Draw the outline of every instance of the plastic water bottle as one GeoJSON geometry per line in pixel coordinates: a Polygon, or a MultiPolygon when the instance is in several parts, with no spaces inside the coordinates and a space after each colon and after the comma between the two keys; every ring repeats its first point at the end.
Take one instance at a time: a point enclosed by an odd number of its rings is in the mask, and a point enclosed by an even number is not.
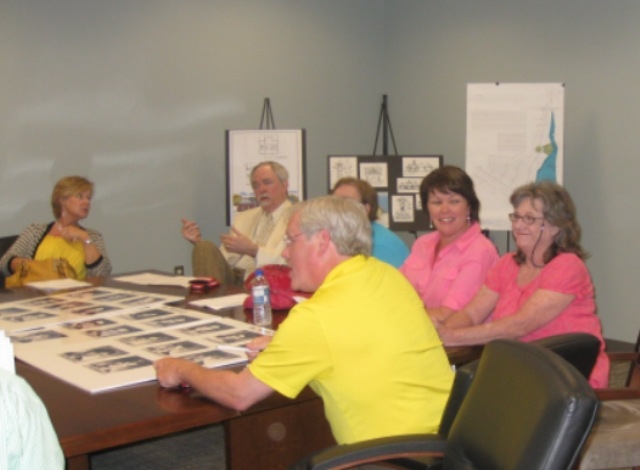
{"type": "Polygon", "coordinates": [[[262,269],[256,269],[254,278],[251,284],[251,292],[253,303],[253,321],[255,325],[265,328],[272,328],[272,315],[270,297],[270,287],[262,269]]]}

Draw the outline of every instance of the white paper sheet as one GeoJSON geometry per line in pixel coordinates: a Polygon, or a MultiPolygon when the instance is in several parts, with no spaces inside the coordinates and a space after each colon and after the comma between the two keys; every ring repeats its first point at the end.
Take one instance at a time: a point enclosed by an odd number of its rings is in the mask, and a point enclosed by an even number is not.
{"type": "Polygon", "coordinates": [[[190,305],[209,308],[214,310],[218,310],[232,307],[241,306],[246,298],[247,298],[248,294],[235,294],[229,296],[213,298],[208,298],[189,302],[190,305]]]}
{"type": "Polygon", "coordinates": [[[56,279],[58,280],[40,281],[27,283],[27,286],[41,290],[47,292],[52,292],[82,287],[86,287],[91,286],[91,284],[83,281],[79,281],[71,279],[56,279]]]}
{"type": "MultiPolygon", "coordinates": [[[[244,352],[218,350],[219,345],[242,347],[258,336],[272,332],[235,319],[221,317],[208,313],[161,305],[155,305],[108,315],[87,317],[71,322],[49,325],[30,330],[15,332],[11,334],[17,358],[91,393],[95,393],[130,385],[155,380],[154,361],[167,356],[183,358],[200,364],[204,367],[213,368],[246,362],[247,357],[244,352]]],[[[124,295],[130,292],[120,291],[124,295]]]]}
{"type": "Polygon", "coordinates": [[[189,288],[189,282],[195,279],[195,277],[177,276],[164,275],[152,273],[142,273],[140,274],[114,277],[114,280],[121,282],[126,282],[141,285],[164,285],[179,286],[189,288]]]}

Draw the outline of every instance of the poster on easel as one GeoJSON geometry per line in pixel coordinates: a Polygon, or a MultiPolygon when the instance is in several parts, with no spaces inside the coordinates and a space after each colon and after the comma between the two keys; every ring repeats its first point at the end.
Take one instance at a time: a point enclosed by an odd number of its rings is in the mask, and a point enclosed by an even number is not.
{"type": "Polygon", "coordinates": [[[251,185],[250,176],[252,168],[259,163],[267,161],[273,161],[279,163],[285,167],[289,174],[288,194],[292,203],[304,200],[306,193],[305,166],[306,160],[305,129],[263,129],[261,130],[226,130],[226,137],[227,205],[227,224],[230,225],[236,214],[257,206],[257,202],[251,185]]]}
{"type": "Polygon", "coordinates": [[[424,177],[432,171],[442,166],[443,155],[401,155],[387,156],[365,155],[328,155],[328,179],[330,192],[339,179],[345,177],[352,177],[367,180],[377,192],[379,208],[378,222],[394,231],[416,232],[429,230],[427,218],[422,209],[420,197],[420,185],[424,177]]]}
{"type": "Polygon", "coordinates": [[[467,117],[466,170],[473,180],[481,205],[481,219],[483,227],[492,230],[512,230],[508,215],[513,210],[508,200],[514,189],[529,182],[550,180],[562,185],[563,173],[564,86],[560,83],[472,83],[467,85],[467,117]]]}

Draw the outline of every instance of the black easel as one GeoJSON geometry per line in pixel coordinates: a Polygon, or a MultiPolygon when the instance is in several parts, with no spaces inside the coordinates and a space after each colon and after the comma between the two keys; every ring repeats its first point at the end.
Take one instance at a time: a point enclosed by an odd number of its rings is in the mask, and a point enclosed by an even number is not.
{"type": "Polygon", "coordinates": [[[275,129],[275,124],[269,98],[265,98],[264,101],[263,109],[260,124],[260,130],[265,129],[264,125],[266,120],[266,129],[275,129]]]}
{"type": "Polygon", "coordinates": [[[396,144],[388,112],[387,101],[387,95],[383,95],[383,100],[380,111],[375,141],[374,145],[373,154],[375,157],[377,149],[379,136],[381,129],[383,134],[382,149],[382,155],[389,155],[388,150],[388,135],[390,135],[392,140],[395,153],[395,155],[398,155],[396,144]]]}

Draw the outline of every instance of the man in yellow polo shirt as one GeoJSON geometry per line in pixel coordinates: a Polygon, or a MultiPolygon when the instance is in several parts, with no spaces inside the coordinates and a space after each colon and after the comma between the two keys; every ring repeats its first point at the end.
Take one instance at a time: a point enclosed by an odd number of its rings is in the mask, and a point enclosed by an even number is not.
{"type": "Polygon", "coordinates": [[[328,196],[301,203],[296,206],[287,228],[283,255],[291,267],[292,288],[314,293],[312,297],[295,306],[271,340],[258,339],[248,345],[257,351],[266,346],[249,366],[240,372],[205,369],[196,364],[171,358],[156,361],[157,376],[162,386],[173,386],[186,382],[211,398],[233,408],[245,409],[275,391],[293,398],[308,384],[323,400],[327,417],[337,442],[341,444],[385,436],[436,431],[452,384],[453,376],[443,347],[418,295],[401,273],[389,265],[371,257],[371,228],[362,205],[353,200],[328,196]]]}

